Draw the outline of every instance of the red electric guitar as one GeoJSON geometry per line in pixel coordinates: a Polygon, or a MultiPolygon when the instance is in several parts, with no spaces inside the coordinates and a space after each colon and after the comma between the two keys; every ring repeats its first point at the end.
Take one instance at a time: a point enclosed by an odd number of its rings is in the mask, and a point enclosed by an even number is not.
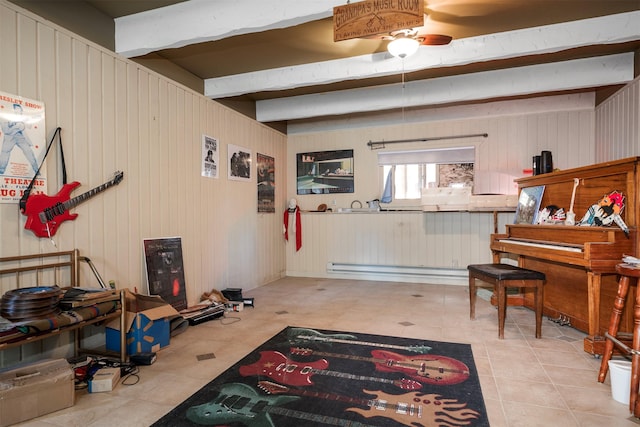
{"type": "Polygon", "coordinates": [[[381,372],[401,372],[422,383],[440,385],[450,385],[462,383],[469,378],[469,368],[463,362],[446,356],[426,354],[427,355],[407,356],[384,350],[371,350],[372,358],[346,354],[321,352],[306,348],[295,347],[290,349],[290,354],[306,356],[313,355],[324,357],[330,357],[361,361],[371,362],[375,364],[375,369],[381,372]]]}
{"type": "Polygon", "coordinates": [[[239,374],[245,377],[250,376],[266,376],[283,384],[294,386],[309,386],[314,384],[311,378],[314,374],[323,375],[355,380],[391,384],[403,390],[420,390],[423,386],[420,382],[403,378],[398,380],[380,377],[373,377],[326,370],[329,364],[325,359],[321,359],[311,362],[297,362],[289,359],[283,354],[277,351],[262,351],[258,361],[250,365],[244,365],[239,368],[239,374]]]}
{"type": "Polygon", "coordinates": [[[57,229],[63,221],[70,220],[75,220],[78,214],[72,214],[67,211],[84,201],[114,185],[119,184],[122,180],[124,175],[122,171],[117,171],[113,179],[85,193],[70,199],[70,193],[81,184],[76,181],[63,185],[62,189],[54,196],[50,196],[43,194],[38,194],[30,195],[27,199],[23,214],[27,216],[25,225],[25,229],[31,230],[37,237],[46,238],[50,238],[56,233],[57,229]]]}

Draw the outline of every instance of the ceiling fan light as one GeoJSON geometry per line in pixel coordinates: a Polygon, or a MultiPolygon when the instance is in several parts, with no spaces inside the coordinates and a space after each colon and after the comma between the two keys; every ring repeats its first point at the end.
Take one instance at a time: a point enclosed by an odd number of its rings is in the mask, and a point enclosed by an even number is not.
{"type": "Polygon", "coordinates": [[[420,43],[416,40],[412,38],[401,37],[393,40],[388,44],[387,48],[390,54],[396,57],[403,58],[413,55],[417,50],[420,43]]]}

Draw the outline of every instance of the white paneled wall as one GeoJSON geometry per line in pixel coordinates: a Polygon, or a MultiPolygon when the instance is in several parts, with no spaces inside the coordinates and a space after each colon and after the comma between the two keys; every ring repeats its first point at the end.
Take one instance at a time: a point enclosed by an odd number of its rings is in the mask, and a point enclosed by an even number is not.
{"type": "MultiPolygon", "coordinates": [[[[469,263],[490,262],[489,239],[494,227],[493,213],[445,212],[382,212],[376,213],[303,213],[301,217],[302,224],[303,246],[297,253],[293,244],[288,245],[287,252],[288,259],[287,275],[294,276],[329,277],[334,274],[327,273],[327,262],[364,265],[441,268],[446,269],[465,269],[469,263]]],[[[381,276],[373,279],[409,281],[432,283],[433,279],[426,277],[381,276]]],[[[498,226],[504,228],[504,223],[513,221],[513,213],[499,213],[498,226]]]]}
{"type": "MultiPolygon", "coordinates": [[[[475,109],[467,107],[439,109],[437,120],[431,120],[426,112],[422,121],[415,119],[400,125],[377,127],[373,124],[349,127],[333,122],[334,130],[315,131],[323,125],[313,122],[313,130],[304,133],[300,125],[288,139],[288,182],[295,182],[295,153],[340,149],[354,149],[355,194],[296,195],[293,186],[288,189],[289,197],[296,197],[302,209],[312,210],[322,202],[332,207],[349,207],[354,200],[365,201],[381,197],[382,188],[377,161],[377,152],[366,145],[368,141],[382,141],[488,133],[487,137],[389,145],[384,150],[390,151],[474,145],[476,149],[476,171],[504,172],[523,177],[523,170],[531,168],[533,156],[544,150],[552,150],[555,167],[563,169],[587,165],[594,162],[594,94],[585,94],[483,104],[475,109]]],[[[438,213],[404,212],[386,212],[377,214],[303,214],[303,249],[297,253],[291,244],[287,249],[287,275],[326,277],[326,262],[380,265],[418,266],[465,269],[469,263],[490,262],[489,238],[494,229],[493,214],[460,212],[438,213]]],[[[500,213],[498,222],[499,231],[504,232],[504,224],[513,221],[513,213],[500,213]]],[[[391,208],[419,209],[418,201],[412,204],[393,201],[391,208]]]]}
{"type": "MultiPolygon", "coordinates": [[[[16,204],[0,204],[0,257],[77,248],[94,262],[105,280],[115,280],[118,286],[142,291],[147,287],[142,245],[144,238],[181,236],[189,303],[196,303],[203,292],[228,287],[253,288],[283,276],[286,259],[282,236],[281,214],[257,214],[257,186],[254,167],[250,183],[227,180],[227,143],[240,146],[276,159],[276,206],[285,206],[286,136],[218,104],[186,88],[52,24],[5,1],[0,0],[0,91],[42,101],[45,105],[47,139],[60,125],[69,180],[83,184],[71,196],[76,196],[111,179],[115,170],[124,170],[124,181],[75,207],[78,219],[63,223],[54,238],[56,247],[47,239],[39,239],[23,228],[25,218],[19,212],[16,204]],[[200,177],[201,143],[203,133],[220,141],[219,179],[200,177]]],[[[52,150],[46,161],[47,194],[54,194],[62,187],[60,162],[56,150],[52,150]]],[[[83,277],[91,278],[88,269],[83,269],[83,277]]]]}
{"type": "Polygon", "coordinates": [[[637,78],[598,106],[596,110],[596,161],[601,162],[640,155],[640,77],[637,78]]]}

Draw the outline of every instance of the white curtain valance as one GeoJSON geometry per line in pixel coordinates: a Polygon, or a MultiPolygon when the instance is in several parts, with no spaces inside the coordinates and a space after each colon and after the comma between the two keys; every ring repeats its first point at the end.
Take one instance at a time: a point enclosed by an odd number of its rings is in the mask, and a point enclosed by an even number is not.
{"type": "Polygon", "coordinates": [[[436,149],[386,152],[378,152],[378,165],[384,165],[411,164],[426,164],[430,163],[441,164],[464,163],[475,163],[475,147],[472,146],[468,147],[463,147],[436,149]]]}

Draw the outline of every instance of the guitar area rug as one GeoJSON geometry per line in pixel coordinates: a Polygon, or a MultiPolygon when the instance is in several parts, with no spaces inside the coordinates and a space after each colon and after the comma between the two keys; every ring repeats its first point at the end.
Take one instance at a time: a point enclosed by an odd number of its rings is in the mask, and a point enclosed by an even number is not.
{"type": "Polygon", "coordinates": [[[292,327],[287,327],[267,341],[160,419],[152,426],[211,426],[286,427],[345,426],[350,427],[389,426],[430,427],[489,426],[486,411],[470,345],[365,334],[292,327]]]}

